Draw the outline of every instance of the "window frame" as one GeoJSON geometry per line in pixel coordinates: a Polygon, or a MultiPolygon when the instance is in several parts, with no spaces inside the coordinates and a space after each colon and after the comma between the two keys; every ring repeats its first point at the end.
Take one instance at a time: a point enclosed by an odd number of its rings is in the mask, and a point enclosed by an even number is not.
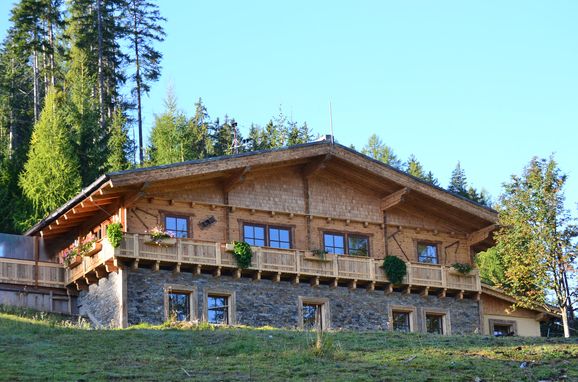
{"type": "Polygon", "coordinates": [[[304,309],[303,310],[304,305],[315,305],[320,307],[321,311],[321,330],[326,331],[330,330],[331,326],[330,315],[330,303],[328,298],[322,298],[302,296],[298,296],[298,328],[301,330],[305,330],[303,317],[304,309]]]}
{"type": "Polygon", "coordinates": [[[212,325],[225,326],[230,326],[236,324],[236,295],[235,291],[226,290],[220,289],[205,289],[203,299],[203,321],[212,325]],[[227,298],[227,323],[213,323],[209,322],[208,315],[209,308],[208,303],[209,297],[223,297],[227,298]]]}
{"type": "Polygon", "coordinates": [[[174,293],[185,294],[189,294],[189,321],[183,321],[188,322],[197,321],[197,288],[194,286],[175,284],[165,284],[163,289],[164,311],[164,317],[165,321],[168,321],[170,317],[170,313],[169,309],[170,305],[169,298],[169,294],[174,293]]]}
{"type": "MultiPolygon", "coordinates": [[[[187,236],[184,238],[192,239],[193,237],[192,223],[192,219],[190,215],[183,214],[179,213],[175,213],[171,211],[160,211],[162,223],[162,227],[166,230],[167,230],[167,220],[166,222],[167,217],[170,218],[182,219],[186,220],[187,224],[187,231],[186,229],[187,236]]],[[[175,235],[177,238],[179,237],[175,235]]],[[[178,231],[181,232],[183,231],[178,231]]]]}
{"type": "Polygon", "coordinates": [[[393,323],[393,313],[405,313],[409,314],[409,333],[416,332],[418,331],[417,320],[416,313],[417,311],[415,306],[407,306],[393,305],[389,305],[388,310],[388,322],[390,331],[394,332],[395,331],[393,323]]]}
{"type": "Polygon", "coordinates": [[[426,240],[416,240],[415,246],[416,254],[416,259],[418,263],[423,264],[437,265],[441,265],[440,250],[441,243],[439,242],[430,241],[426,240]],[[436,262],[424,262],[420,260],[420,255],[419,246],[422,245],[431,246],[435,247],[436,251],[436,262]]]}
{"type": "Polygon", "coordinates": [[[249,226],[260,227],[264,229],[264,245],[261,247],[269,248],[285,250],[291,249],[295,249],[293,240],[294,236],[294,226],[288,225],[279,224],[259,223],[251,221],[239,221],[240,225],[240,241],[246,241],[244,233],[245,231],[245,226],[249,226]],[[289,235],[289,248],[272,247],[270,237],[270,229],[274,229],[283,230],[287,231],[289,235]]]}
{"type": "Polygon", "coordinates": [[[422,309],[422,323],[423,321],[422,330],[425,333],[429,333],[427,330],[427,316],[429,315],[436,316],[440,316],[442,320],[442,331],[441,335],[451,335],[451,330],[450,311],[446,309],[443,309],[426,307],[422,309]]]}
{"type": "Polygon", "coordinates": [[[510,326],[514,337],[518,335],[517,325],[517,321],[512,320],[490,319],[488,321],[489,331],[489,335],[494,336],[494,327],[495,325],[504,326],[510,326]]]}
{"type": "MultiPolygon", "coordinates": [[[[321,243],[322,249],[326,249],[325,239],[325,235],[343,236],[344,240],[344,254],[336,254],[339,256],[351,256],[367,258],[371,257],[371,235],[363,233],[355,232],[340,231],[328,230],[321,230],[321,243]],[[367,255],[362,255],[350,254],[349,241],[350,236],[366,238],[367,240],[367,255]]],[[[331,252],[328,251],[328,253],[333,253],[331,252]]]]}

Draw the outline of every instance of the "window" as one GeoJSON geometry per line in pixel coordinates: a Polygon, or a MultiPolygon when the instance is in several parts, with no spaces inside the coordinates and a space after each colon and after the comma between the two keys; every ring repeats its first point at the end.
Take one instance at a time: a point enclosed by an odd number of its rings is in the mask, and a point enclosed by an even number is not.
{"type": "Polygon", "coordinates": [[[299,315],[300,313],[299,321],[300,327],[305,330],[310,330],[319,328],[326,331],[329,327],[329,300],[324,298],[317,298],[299,297],[299,315]]]}
{"type": "Polygon", "coordinates": [[[233,292],[222,290],[205,290],[204,297],[204,303],[203,316],[205,321],[212,324],[223,325],[230,325],[235,323],[235,292],[233,292]]]}
{"type": "Polygon", "coordinates": [[[346,254],[357,256],[369,256],[369,237],[355,234],[339,233],[323,232],[323,245],[326,252],[341,255],[346,254]]]}
{"type": "Polygon", "coordinates": [[[176,238],[185,238],[189,237],[188,224],[188,217],[165,215],[165,227],[166,231],[172,232],[176,238]]]}
{"type": "Polygon", "coordinates": [[[496,320],[490,319],[489,322],[490,333],[494,336],[500,337],[505,336],[512,336],[517,335],[517,325],[515,321],[496,320]]]}
{"type": "Polygon", "coordinates": [[[190,321],[190,293],[173,292],[168,294],[169,305],[168,303],[169,317],[170,320],[183,321],[190,321]]]}
{"type": "Polygon", "coordinates": [[[444,334],[444,316],[440,314],[436,314],[426,313],[426,332],[428,333],[439,334],[444,334]]]}
{"type": "Polygon", "coordinates": [[[392,316],[392,326],[394,331],[397,331],[409,333],[411,331],[410,320],[410,312],[398,311],[393,311],[392,316]]]}
{"type": "Polygon", "coordinates": [[[186,285],[180,285],[173,284],[164,286],[164,308],[165,320],[186,321],[191,321],[196,319],[196,289],[194,286],[186,285]]]}
{"type": "Polygon", "coordinates": [[[438,264],[438,245],[433,243],[418,242],[417,246],[418,258],[418,262],[434,264],[438,264]]]}
{"type": "Polygon", "coordinates": [[[291,239],[291,229],[286,227],[271,226],[246,223],[243,226],[243,240],[249,244],[255,246],[266,246],[275,248],[288,249],[292,248],[291,239]]]}
{"type": "Polygon", "coordinates": [[[368,237],[364,236],[356,235],[348,235],[348,252],[350,255],[361,256],[369,256],[369,241],[368,237]]]}
{"type": "Polygon", "coordinates": [[[207,300],[207,322],[214,324],[229,324],[229,296],[224,296],[210,295],[209,293],[207,300]]]}
{"type": "Polygon", "coordinates": [[[324,249],[329,253],[338,254],[342,255],[345,254],[345,242],[344,235],[342,234],[324,233],[324,249]]]}
{"type": "Polygon", "coordinates": [[[278,248],[287,249],[291,248],[290,237],[290,230],[288,229],[276,227],[269,227],[269,246],[271,247],[278,248]]]}

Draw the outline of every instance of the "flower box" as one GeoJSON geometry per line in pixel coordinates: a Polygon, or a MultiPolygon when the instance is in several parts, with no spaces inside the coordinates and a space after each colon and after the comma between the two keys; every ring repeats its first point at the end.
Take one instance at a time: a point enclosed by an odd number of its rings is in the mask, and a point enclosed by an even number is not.
{"type": "Polygon", "coordinates": [[[225,250],[228,252],[233,252],[234,250],[235,244],[233,243],[226,243],[225,246],[225,250]]]}
{"type": "Polygon", "coordinates": [[[90,246],[84,254],[83,252],[83,256],[88,256],[88,257],[92,256],[96,254],[102,250],[102,243],[98,241],[93,241],[90,246]]]}
{"type": "Polygon", "coordinates": [[[83,257],[79,255],[76,255],[72,261],[68,264],[68,268],[71,269],[81,264],[83,259],[83,257]]]}
{"type": "Polygon", "coordinates": [[[176,245],[176,238],[170,238],[172,237],[153,239],[152,235],[147,235],[145,238],[144,244],[153,246],[166,247],[171,247],[176,245]]]}
{"type": "Polygon", "coordinates": [[[332,262],[333,260],[333,256],[329,254],[326,254],[322,255],[316,254],[311,251],[305,251],[304,254],[304,260],[310,261],[323,262],[332,262]]]}

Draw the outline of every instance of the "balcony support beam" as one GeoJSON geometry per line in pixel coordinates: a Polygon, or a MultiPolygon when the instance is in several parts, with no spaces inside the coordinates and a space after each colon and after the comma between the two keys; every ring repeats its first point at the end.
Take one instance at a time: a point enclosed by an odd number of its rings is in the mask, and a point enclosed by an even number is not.
{"type": "Polygon", "coordinates": [[[153,272],[158,272],[160,269],[160,261],[156,261],[153,265],[153,269],[152,267],[153,272]]]}
{"type": "Polygon", "coordinates": [[[389,285],[388,283],[385,289],[385,294],[388,295],[393,293],[393,284],[389,283],[389,285]]]}
{"type": "Polygon", "coordinates": [[[440,299],[442,299],[446,297],[446,295],[447,289],[446,288],[442,289],[438,294],[437,297],[440,299]]]}
{"type": "Polygon", "coordinates": [[[312,287],[316,287],[319,286],[319,282],[320,280],[318,276],[315,277],[314,277],[310,280],[310,284],[312,287]]]}
{"type": "Polygon", "coordinates": [[[421,293],[420,292],[421,297],[427,297],[429,293],[429,286],[428,286],[424,288],[421,293]]]}

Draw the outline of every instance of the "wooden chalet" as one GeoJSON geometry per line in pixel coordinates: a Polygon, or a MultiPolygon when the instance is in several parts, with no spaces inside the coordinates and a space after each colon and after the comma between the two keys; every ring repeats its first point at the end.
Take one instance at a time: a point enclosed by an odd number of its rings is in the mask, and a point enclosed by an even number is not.
{"type": "Polygon", "coordinates": [[[487,334],[514,321],[510,329],[521,335],[539,335],[537,312],[506,315],[508,299],[481,284],[477,269],[463,275],[452,268],[452,263],[473,264],[474,254],[493,245],[492,233],[496,228],[497,212],[426,183],[343,146],[326,140],[292,147],[106,174],[24,234],[42,243],[43,251],[54,256],[90,236],[97,240],[94,250],[69,269],[36,259],[17,261],[0,257],[0,283],[23,284],[21,274],[34,279],[35,287],[46,285],[63,291],[70,312],[77,309],[98,325],[122,327],[144,321],[156,323],[169,319],[196,320],[215,323],[304,327],[315,323],[330,328],[422,331],[446,334],[481,331],[487,334]],[[401,284],[391,284],[381,266],[386,255],[397,256],[406,263],[407,273],[401,284]],[[244,241],[252,245],[253,257],[250,267],[240,270],[230,248],[234,241],[244,241]],[[124,232],[120,245],[114,249],[105,236],[108,224],[121,222],[124,232]],[[149,233],[157,227],[170,232],[176,239],[153,241],[149,233]]]}

